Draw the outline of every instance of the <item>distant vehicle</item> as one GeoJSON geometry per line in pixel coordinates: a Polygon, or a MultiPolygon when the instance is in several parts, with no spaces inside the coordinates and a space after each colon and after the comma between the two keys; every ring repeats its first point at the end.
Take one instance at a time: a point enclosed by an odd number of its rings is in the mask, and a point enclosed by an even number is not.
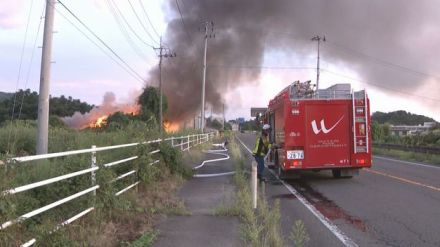
{"type": "Polygon", "coordinates": [[[264,122],[271,125],[270,141],[275,144],[275,148],[269,157],[269,165],[276,169],[280,177],[286,177],[298,170],[332,170],[333,177],[351,177],[359,174],[359,169],[371,166],[371,137],[369,100],[365,90],[352,92],[350,84],[336,84],[326,89],[314,90],[314,86],[309,82],[301,82],[297,81],[285,88],[269,102],[268,109],[264,116],[264,122]]]}

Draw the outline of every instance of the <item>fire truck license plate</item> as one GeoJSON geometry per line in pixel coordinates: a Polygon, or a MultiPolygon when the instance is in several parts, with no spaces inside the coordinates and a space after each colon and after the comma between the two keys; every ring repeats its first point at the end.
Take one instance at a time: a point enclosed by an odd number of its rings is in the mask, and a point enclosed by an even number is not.
{"type": "Polygon", "coordinates": [[[304,159],[304,154],[303,150],[288,150],[287,153],[287,159],[304,159]]]}

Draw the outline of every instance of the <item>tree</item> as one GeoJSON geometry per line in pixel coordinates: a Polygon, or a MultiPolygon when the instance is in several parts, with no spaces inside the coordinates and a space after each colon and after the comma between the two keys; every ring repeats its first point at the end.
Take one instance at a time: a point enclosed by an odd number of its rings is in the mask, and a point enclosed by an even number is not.
{"type": "Polygon", "coordinates": [[[257,122],[256,121],[251,119],[251,120],[246,121],[240,124],[240,130],[246,130],[251,131],[258,130],[257,122]]]}
{"type": "MultiPolygon", "coordinates": [[[[144,89],[144,90],[138,99],[138,104],[141,104],[140,117],[143,120],[147,120],[152,116],[153,116],[157,119],[161,118],[160,117],[160,94],[159,90],[155,87],[149,86],[144,89]]],[[[167,98],[163,94],[162,97],[162,110],[163,114],[165,114],[168,108],[167,98]]]]}
{"type": "Polygon", "coordinates": [[[121,129],[130,124],[130,122],[131,122],[136,119],[136,116],[135,116],[131,114],[125,114],[122,112],[117,112],[108,116],[106,123],[106,126],[111,129],[121,129]]]}
{"type": "Polygon", "coordinates": [[[232,125],[228,122],[226,122],[224,127],[226,131],[227,130],[232,130],[232,125]]]}
{"type": "Polygon", "coordinates": [[[222,127],[222,123],[221,123],[216,119],[208,119],[211,120],[207,122],[207,126],[208,126],[212,128],[217,130],[221,130],[223,126],[222,127]]]}
{"type": "MultiPolygon", "coordinates": [[[[24,90],[20,90],[8,98],[0,101],[0,124],[7,120],[11,119],[12,111],[14,105],[14,112],[13,119],[33,120],[37,119],[38,107],[38,98],[39,96],[37,92],[33,92],[29,89],[24,90]]],[[[90,111],[94,106],[78,100],[71,97],[66,98],[62,95],[61,97],[50,97],[50,116],[55,116],[62,117],[69,116],[73,115],[76,111],[83,113],[90,111]]]]}
{"type": "Polygon", "coordinates": [[[394,125],[423,125],[424,122],[435,122],[435,120],[431,118],[421,115],[413,114],[405,111],[399,110],[401,111],[396,111],[387,113],[379,112],[374,112],[371,117],[372,121],[376,121],[380,124],[384,124],[386,123],[394,125]]]}
{"type": "Polygon", "coordinates": [[[382,127],[378,122],[374,121],[373,123],[372,121],[371,127],[372,133],[372,137],[373,141],[378,142],[382,142],[384,139],[384,131],[382,127]]]}

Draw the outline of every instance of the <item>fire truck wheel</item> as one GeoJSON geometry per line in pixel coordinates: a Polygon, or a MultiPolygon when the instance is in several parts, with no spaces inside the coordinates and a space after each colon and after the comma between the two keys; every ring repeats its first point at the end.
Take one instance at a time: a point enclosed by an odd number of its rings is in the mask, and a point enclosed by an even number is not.
{"type": "Polygon", "coordinates": [[[286,173],[281,167],[281,165],[278,165],[277,168],[277,174],[280,180],[281,179],[286,179],[286,173]]]}
{"type": "Polygon", "coordinates": [[[279,163],[278,152],[275,152],[274,159],[274,166],[278,168],[280,166],[279,163]]]}
{"type": "Polygon", "coordinates": [[[332,169],[332,174],[334,178],[340,178],[341,176],[341,170],[339,169],[332,169]]]}
{"type": "Polygon", "coordinates": [[[353,177],[353,171],[349,169],[347,170],[346,168],[343,172],[341,169],[332,169],[332,173],[334,178],[348,178],[348,179],[353,177]]]}

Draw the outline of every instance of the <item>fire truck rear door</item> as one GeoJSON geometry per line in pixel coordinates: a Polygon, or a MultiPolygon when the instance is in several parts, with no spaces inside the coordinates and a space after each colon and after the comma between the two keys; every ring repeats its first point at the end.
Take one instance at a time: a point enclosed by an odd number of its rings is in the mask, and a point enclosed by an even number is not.
{"type": "Polygon", "coordinates": [[[306,115],[305,128],[306,136],[303,168],[313,168],[350,166],[350,135],[351,131],[350,126],[350,106],[343,101],[330,102],[328,101],[320,101],[318,102],[311,102],[305,106],[306,115]]]}

